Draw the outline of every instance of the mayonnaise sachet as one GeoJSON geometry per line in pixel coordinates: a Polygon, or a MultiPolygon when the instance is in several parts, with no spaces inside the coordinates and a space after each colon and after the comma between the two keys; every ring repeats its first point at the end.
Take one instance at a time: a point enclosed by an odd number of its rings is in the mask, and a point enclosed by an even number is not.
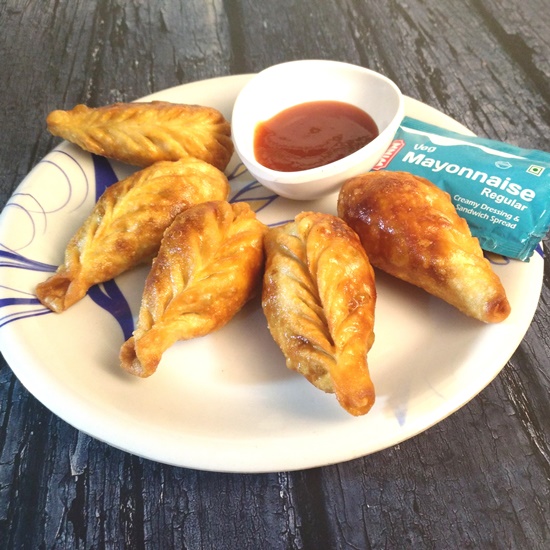
{"type": "Polygon", "coordinates": [[[457,211],[467,222],[473,235],[478,238],[482,249],[526,262],[550,229],[550,153],[537,150],[527,150],[502,142],[454,132],[405,116],[390,146],[373,170],[405,171],[426,178],[449,194],[457,211]]]}

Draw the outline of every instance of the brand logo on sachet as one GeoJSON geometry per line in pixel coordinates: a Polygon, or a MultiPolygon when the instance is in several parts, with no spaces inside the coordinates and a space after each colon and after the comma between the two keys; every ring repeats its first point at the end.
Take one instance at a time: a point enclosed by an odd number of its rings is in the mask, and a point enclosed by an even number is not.
{"type": "Polygon", "coordinates": [[[393,141],[384,154],[380,159],[376,165],[371,170],[380,170],[387,167],[390,162],[405,145],[405,141],[401,139],[398,139],[393,141]]]}

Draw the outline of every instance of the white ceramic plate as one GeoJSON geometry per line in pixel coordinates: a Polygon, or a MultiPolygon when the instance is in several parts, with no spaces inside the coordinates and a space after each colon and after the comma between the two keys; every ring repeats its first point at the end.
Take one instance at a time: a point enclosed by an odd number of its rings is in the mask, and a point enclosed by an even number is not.
{"type": "MultiPolygon", "coordinates": [[[[340,408],[333,396],[324,394],[285,367],[283,356],[269,335],[258,299],[248,305],[225,328],[207,337],[174,345],[164,356],[157,372],[149,379],[139,379],[119,370],[118,352],[137,312],[147,267],[137,269],[94,291],[60,316],[47,311],[34,299],[33,290],[61,262],[67,241],[88,214],[103,186],[131,172],[128,167],[94,158],[64,142],[37,165],[10,198],[0,218],[0,347],[10,366],[27,389],[49,409],[79,430],[121,449],[160,462],[198,469],[234,472],[260,472],[302,469],[345,461],[384,449],[422,432],[461,407],[492,381],[516,349],[534,316],[542,284],[543,260],[537,253],[528,264],[514,261],[495,264],[512,304],[512,315],[502,324],[488,326],[467,318],[442,302],[413,287],[377,273],[376,341],[369,356],[370,371],[377,390],[377,402],[368,415],[356,419],[340,408]]],[[[229,170],[234,199],[248,200],[265,223],[283,222],[306,208],[335,213],[336,195],[308,203],[280,199],[253,183],[234,158],[229,170]]],[[[172,88],[145,98],[215,106],[229,118],[235,97],[250,75],[241,75],[208,80],[172,88]]],[[[434,109],[407,97],[406,114],[467,134],[469,130],[434,109]]]]}

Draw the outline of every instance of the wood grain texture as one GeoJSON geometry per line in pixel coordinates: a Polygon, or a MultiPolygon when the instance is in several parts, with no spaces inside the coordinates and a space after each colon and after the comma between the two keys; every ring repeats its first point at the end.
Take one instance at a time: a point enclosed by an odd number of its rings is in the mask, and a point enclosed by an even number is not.
{"type": "MultiPolygon", "coordinates": [[[[550,260],[546,259],[542,294],[533,322],[520,346],[498,377],[477,397],[446,420],[396,447],[342,464],[304,471],[251,475],[217,474],[167,466],[133,456],[82,434],[53,415],[25,390],[2,358],[0,365],[0,547],[10,549],[130,548],[135,549],[347,549],[548,548],[550,536],[550,260]]],[[[102,0],[40,3],[15,0],[0,3],[0,79],[3,85],[0,114],[0,204],[4,204],[25,174],[58,142],[45,131],[45,116],[52,109],[133,99],[170,86],[216,76],[252,72],[281,61],[303,58],[328,58],[365,65],[392,77],[405,93],[446,112],[481,135],[550,151],[550,16],[547,0],[390,0],[384,3],[373,0],[190,0],[150,3],[137,0],[102,0]]],[[[546,239],[545,254],[550,257],[550,241],[546,239]]]]}

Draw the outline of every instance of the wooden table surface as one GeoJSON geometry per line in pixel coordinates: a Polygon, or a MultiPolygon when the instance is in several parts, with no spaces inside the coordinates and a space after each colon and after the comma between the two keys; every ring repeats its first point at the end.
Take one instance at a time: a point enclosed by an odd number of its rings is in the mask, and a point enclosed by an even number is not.
{"type": "MultiPolygon", "coordinates": [[[[0,547],[10,549],[115,548],[264,549],[494,548],[535,549],[550,548],[550,260],[546,259],[542,294],[532,323],[519,347],[494,381],[463,408],[418,436],[377,453],[339,464],[299,471],[256,474],[215,473],[160,464],[120,451],[80,432],[50,412],[23,387],[4,360],[0,364],[0,547]]],[[[548,0],[283,0],[166,0],[158,3],[133,0],[77,0],[62,2],[0,1],[0,129],[0,202],[4,205],[22,179],[58,142],[44,127],[48,111],[84,103],[94,106],[133,99],[179,84],[226,75],[256,72],[278,62],[303,58],[335,59],[369,67],[392,78],[404,93],[446,113],[482,136],[550,152],[550,5],[548,0]]]]}

